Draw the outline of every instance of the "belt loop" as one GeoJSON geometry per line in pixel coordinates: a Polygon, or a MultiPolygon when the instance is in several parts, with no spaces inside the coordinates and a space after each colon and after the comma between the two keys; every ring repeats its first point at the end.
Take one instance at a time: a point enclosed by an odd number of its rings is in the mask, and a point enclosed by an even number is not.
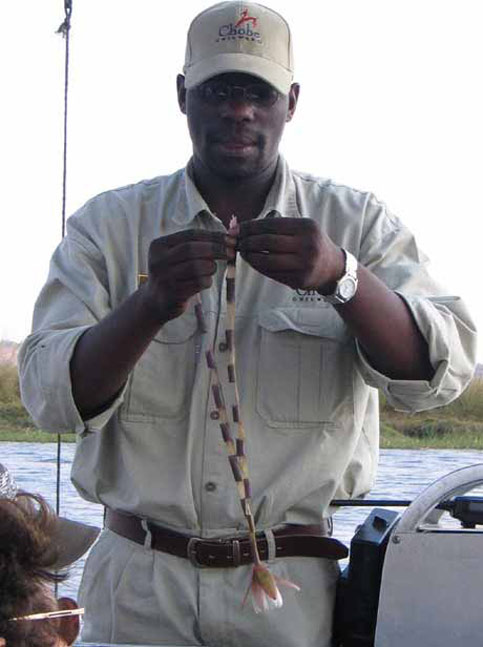
{"type": "Polygon", "coordinates": [[[263,530],[267,543],[268,552],[267,557],[267,561],[275,559],[277,555],[275,538],[272,529],[263,530]]]}
{"type": "Polygon", "coordinates": [[[241,556],[240,543],[237,539],[233,539],[232,541],[232,545],[233,567],[237,567],[241,565],[241,556]]]}
{"type": "Polygon", "coordinates": [[[152,549],[152,534],[149,528],[149,527],[148,523],[146,519],[141,519],[141,525],[146,534],[144,541],[144,548],[148,549],[152,549]]]}

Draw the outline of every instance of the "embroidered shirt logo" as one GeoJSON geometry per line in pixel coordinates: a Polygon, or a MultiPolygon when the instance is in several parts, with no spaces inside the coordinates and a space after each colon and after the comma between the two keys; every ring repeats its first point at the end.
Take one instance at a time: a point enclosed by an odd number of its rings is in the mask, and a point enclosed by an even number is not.
{"type": "Polygon", "coordinates": [[[292,298],[292,302],[321,302],[325,305],[326,303],[322,296],[314,289],[303,290],[301,289],[295,289],[292,298]]]}
{"type": "Polygon", "coordinates": [[[258,18],[249,15],[248,9],[244,9],[240,14],[239,18],[235,23],[231,23],[220,26],[216,42],[231,40],[238,40],[240,39],[257,42],[261,42],[261,34],[256,30],[258,23],[258,18]]]}

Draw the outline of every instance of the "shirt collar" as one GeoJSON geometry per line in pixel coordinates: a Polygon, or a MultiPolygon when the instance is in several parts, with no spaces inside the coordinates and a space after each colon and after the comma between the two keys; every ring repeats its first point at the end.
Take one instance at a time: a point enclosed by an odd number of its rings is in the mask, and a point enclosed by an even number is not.
{"type": "Polygon", "coordinates": [[[297,202],[295,183],[291,172],[287,163],[283,157],[279,156],[275,179],[267,197],[262,211],[259,217],[266,217],[271,211],[276,211],[279,216],[286,217],[301,217],[297,202]]]}
{"type": "Polygon", "coordinates": [[[200,212],[207,212],[213,215],[206,202],[201,195],[196,187],[194,182],[190,174],[190,161],[182,172],[174,218],[177,223],[184,226],[188,226],[200,212]]]}
{"type": "MultiPolygon", "coordinates": [[[[275,178],[259,217],[263,218],[275,210],[280,217],[301,217],[297,202],[295,183],[287,163],[283,157],[279,156],[275,178]]],[[[190,168],[191,160],[182,172],[174,218],[178,224],[186,227],[202,212],[206,212],[214,217],[208,205],[199,192],[191,176],[190,168]]]]}

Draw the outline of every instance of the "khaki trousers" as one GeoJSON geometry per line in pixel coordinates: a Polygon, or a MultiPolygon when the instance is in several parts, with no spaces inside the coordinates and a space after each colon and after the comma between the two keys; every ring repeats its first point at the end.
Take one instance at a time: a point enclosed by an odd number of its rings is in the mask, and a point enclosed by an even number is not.
{"type": "Polygon", "coordinates": [[[82,641],[88,642],[183,646],[205,645],[215,647],[330,647],[333,607],[339,568],[336,562],[318,558],[294,557],[270,561],[270,569],[274,574],[297,583],[301,588],[300,592],[282,587],[283,607],[256,615],[249,600],[243,607],[242,602],[251,578],[251,566],[221,569],[197,568],[189,560],[145,548],[105,529],[87,559],[79,595],[80,604],[85,607],[82,641]]]}

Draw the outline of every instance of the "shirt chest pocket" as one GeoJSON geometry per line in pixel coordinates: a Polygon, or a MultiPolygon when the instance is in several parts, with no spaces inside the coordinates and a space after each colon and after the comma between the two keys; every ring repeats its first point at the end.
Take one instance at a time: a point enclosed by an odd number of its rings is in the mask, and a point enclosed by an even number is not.
{"type": "Polygon", "coordinates": [[[337,423],[341,416],[353,410],[353,391],[352,376],[354,357],[354,343],[343,321],[332,308],[292,308],[263,311],[259,316],[259,347],[257,374],[257,411],[269,426],[294,429],[318,426],[322,423],[337,423]]]}
{"type": "Polygon", "coordinates": [[[121,411],[121,418],[131,421],[143,421],[154,418],[171,419],[184,417],[189,411],[189,404],[195,372],[195,364],[196,342],[198,338],[196,317],[190,312],[166,323],[150,344],[136,365],[131,375],[127,396],[121,411]]]}

